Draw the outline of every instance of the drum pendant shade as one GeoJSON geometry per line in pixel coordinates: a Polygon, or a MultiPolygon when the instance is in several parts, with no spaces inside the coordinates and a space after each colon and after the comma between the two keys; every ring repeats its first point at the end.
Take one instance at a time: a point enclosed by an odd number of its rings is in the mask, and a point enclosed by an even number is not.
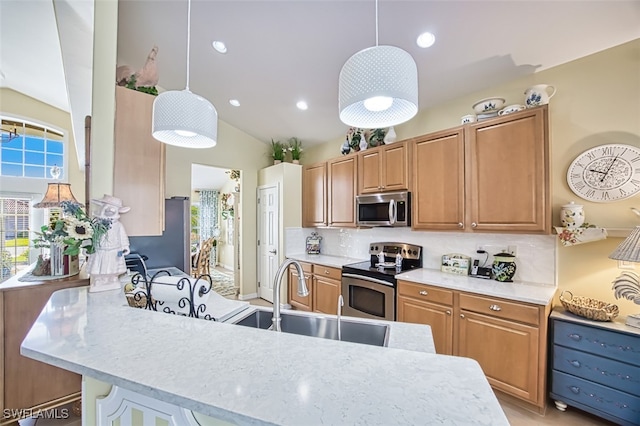
{"type": "Polygon", "coordinates": [[[191,0],[188,0],[187,27],[187,35],[186,88],[181,91],[167,91],[158,95],[153,103],[152,124],[152,136],[163,143],[188,148],[207,148],[214,147],[217,142],[217,112],[214,106],[207,100],[189,90],[190,40],[191,6],[191,0]]]}
{"type": "Polygon", "coordinates": [[[411,55],[402,49],[393,46],[381,45],[362,50],[351,57],[344,65],[339,76],[339,112],[341,121],[350,126],[362,128],[382,128],[397,125],[405,122],[414,117],[418,111],[418,88],[417,67],[411,55]],[[392,102],[389,108],[378,111],[369,110],[365,105],[365,101],[374,97],[392,98],[392,102]]]}
{"type": "Polygon", "coordinates": [[[214,147],[217,142],[217,112],[215,108],[208,100],[185,89],[181,91],[167,91],[162,93],[154,100],[152,121],[153,125],[152,135],[156,139],[167,144],[189,148],[207,148],[214,147]]]}

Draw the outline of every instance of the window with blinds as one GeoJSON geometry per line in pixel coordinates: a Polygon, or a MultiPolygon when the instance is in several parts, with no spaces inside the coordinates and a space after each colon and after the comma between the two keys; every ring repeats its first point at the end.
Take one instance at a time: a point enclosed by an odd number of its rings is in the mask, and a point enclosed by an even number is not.
{"type": "Polygon", "coordinates": [[[29,226],[30,210],[29,208],[30,200],[25,198],[16,198],[0,197],[0,251],[1,257],[0,282],[4,281],[8,278],[14,275],[19,271],[29,266],[29,226]]]}

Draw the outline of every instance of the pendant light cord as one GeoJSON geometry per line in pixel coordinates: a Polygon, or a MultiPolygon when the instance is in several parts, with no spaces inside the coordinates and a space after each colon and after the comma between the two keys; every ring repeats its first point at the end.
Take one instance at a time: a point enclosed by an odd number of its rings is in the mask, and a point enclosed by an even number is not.
{"type": "Polygon", "coordinates": [[[375,13],[376,31],[376,46],[378,46],[378,0],[376,0],[375,3],[375,13]]]}
{"type": "Polygon", "coordinates": [[[188,0],[188,18],[187,22],[188,26],[187,41],[187,52],[186,83],[186,88],[185,90],[189,91],[189,87],[190,61],[190,36],[191,14],[191,0],[188,0]]]}

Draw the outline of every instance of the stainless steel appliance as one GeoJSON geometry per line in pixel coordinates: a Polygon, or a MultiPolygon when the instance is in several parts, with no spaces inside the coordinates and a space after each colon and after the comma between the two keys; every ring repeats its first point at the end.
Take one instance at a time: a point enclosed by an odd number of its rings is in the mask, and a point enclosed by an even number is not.
{"type": "Polygon", "coordinates": [[[364,318],[394,321],[396,317],[396,280],[395,275],[408,270],[422,267],[422,247],[410,244],[386,242],[371,243],[369,248],[370,260],[342,266],[342,294],[345,306],[342,311],[344,315],[364,318]],[[396,268],[396,258],[399,253],[403,258],[396,268]]]}
{"type": "Polygon", "coordinates": [[[385,193],[364,195],[356,196],[357,225],[362,226],[406,227],[411,225],[410,215],[411,209],[411,197],[409,192],[396,192],[392,193],[385,193]]]}

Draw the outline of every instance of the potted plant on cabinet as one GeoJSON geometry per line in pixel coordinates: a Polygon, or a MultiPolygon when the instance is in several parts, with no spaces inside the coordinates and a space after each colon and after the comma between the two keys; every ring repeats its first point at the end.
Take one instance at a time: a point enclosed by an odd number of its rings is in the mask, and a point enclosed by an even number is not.
{"type": "Polygon", "coordinates": [[[279,141],[274,141],[272,138],[271,143],[271,155],[274,161],[274,164],[278,164],[282,162],[283,161],[285,156],[286,150],[285,146],[279,141]]]}
{"type": "Polygon", "coordinates": [[[291,153],[292,159],[292,163],[294,164],[298,164],[302,154],[302,143],[298,138],[294,137],[293,137],[289,139],[289,145],[288,149],[291,153]]]}

